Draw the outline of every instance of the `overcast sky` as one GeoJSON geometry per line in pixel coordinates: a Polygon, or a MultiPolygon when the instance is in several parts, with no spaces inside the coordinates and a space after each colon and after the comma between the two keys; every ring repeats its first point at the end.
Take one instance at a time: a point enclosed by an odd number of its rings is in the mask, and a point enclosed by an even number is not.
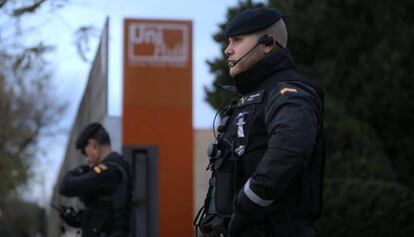
{"type": "MultiPolygon", "coordinates": [[[[99,35],[107,15],[110,19],[110,41],[109,90],[109,115],[121,116],[122,80],[122,74],[121,70],[123,23],[123,18],[134,18],[176,20],[191,20],[193,25],[193,128],[211,128],[214,112],[210,106],[204,102],[203,86],[211,84],[213,77],[209,72],[206,60],[215,58],[220,55],[220,47],[212,40],[212,35],[218,31],[218,24],[224,22],[228,7],[236,6],[239,0],[153,0],[149,1],[135,0],[70,0],[62,9],[51,11],[47,8],[41,9],[40,13],[24,19],[27,26],[33,26],[37,29],[30,34],[34,41],[41,40],[56,47],[49,57],[53,67],[54,82],[61,99],[68,102],[67,112],[62,118],[60,126],[65,130],[57,137],[43,139],[41,143],[44,150],[40,155],[35,170],[35,175],[30,184],[34,188],[27,195],[29,199],[36,200],[41,204],[48,204],[52,189],[65,152],[68,134],[75,118],[78,106],[85,87],[90,67],[90,62],[85,62],[79,57],[74,44],[74,32],[81,26],[89,25],[96,27],[99,35]]],[[[97,40],[91,40],[89,56],[91,60],[96,53],[97,40]]]]}

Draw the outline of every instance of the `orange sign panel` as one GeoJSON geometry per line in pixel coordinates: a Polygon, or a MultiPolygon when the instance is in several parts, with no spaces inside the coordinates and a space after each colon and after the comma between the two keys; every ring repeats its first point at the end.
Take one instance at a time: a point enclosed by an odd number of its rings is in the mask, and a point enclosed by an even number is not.
{"type": "Polygon", "coordinates": [[[159,149],[159,228],[160,237],[192,236],[193,184],[192,186],[193,154],[192,101],[192,23],[188,21],[177,21],[126,19],[124,23],[124,67],[122,139],[124,145],[157,145],[159,149]]]}

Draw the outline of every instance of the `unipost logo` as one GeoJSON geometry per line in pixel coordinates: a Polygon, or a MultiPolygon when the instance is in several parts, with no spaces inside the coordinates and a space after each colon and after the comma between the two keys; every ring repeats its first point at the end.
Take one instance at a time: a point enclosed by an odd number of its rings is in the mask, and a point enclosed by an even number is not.
{"type": "Polygon", "coordinates": [[[165,66],[184,67],[188,60],[190,39],[189,38],[189,30],[187,25],[174,23],[169,24],[167,23],[143,23],[132,23],[129,25],[128,58],[129,62],[133,64],[149,64],[159,66],[165,66]]]}

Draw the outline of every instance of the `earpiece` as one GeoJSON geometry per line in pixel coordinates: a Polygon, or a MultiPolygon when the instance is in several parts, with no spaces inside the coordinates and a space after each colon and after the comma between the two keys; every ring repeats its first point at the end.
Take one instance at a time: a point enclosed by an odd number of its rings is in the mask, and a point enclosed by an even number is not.
{"type": "Polygon", "coordinates": [[[260,44],[264,44],[266,46],[270,46],[274,44],[274,40],[272,36],[268,34],[266,34],[262,36],[258,39],[258,43],[260,44]]]}

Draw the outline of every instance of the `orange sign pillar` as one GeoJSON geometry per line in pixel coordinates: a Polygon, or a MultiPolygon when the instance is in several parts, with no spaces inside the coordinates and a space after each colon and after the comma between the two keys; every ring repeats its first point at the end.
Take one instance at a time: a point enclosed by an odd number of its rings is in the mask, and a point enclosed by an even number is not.
{"type": "Polygon", "coordinates": [[[156,145],[159,149],[159,237],[173,237],[192,236],[193,184],[192,170],[193,144],[192,111],[192,23],[187,21],[143,20],[126,19],[124,23],[123,102],[122,137],[123,145],[156,145]]]}

